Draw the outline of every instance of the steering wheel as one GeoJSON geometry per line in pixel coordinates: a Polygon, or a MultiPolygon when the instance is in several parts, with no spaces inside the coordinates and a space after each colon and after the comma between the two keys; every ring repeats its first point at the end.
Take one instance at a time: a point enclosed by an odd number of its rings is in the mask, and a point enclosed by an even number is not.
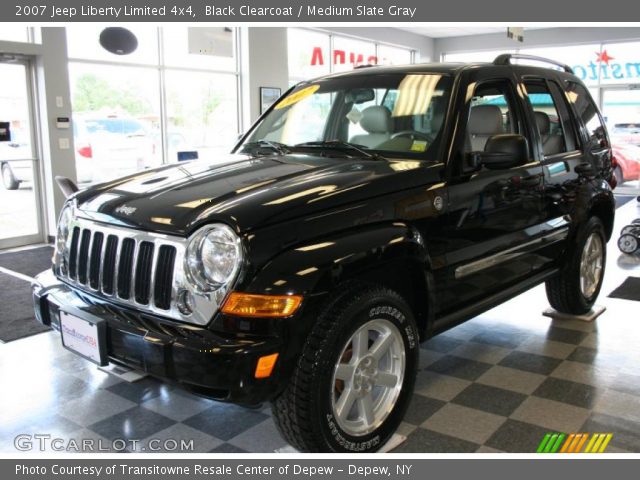
{"type": "Polygon", "coordinates": [[[434,137],[431,135],[426,133],[413,130],[405,130],[392,134],[391,138],[393,139],[403,137],[407,137],[413,140],[419,139],[420,140],[424,140],[431,144],[434,140],[434,137]]]}

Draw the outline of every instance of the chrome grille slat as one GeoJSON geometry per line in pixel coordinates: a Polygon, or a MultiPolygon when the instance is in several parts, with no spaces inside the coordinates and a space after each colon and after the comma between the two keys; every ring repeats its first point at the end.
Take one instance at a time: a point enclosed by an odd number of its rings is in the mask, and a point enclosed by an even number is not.
{"type": "Polygon", "coordinates": [[[200,325],[206,325],[213,317],[226,293],[226,289],[209,293],[196,293],[184,274],[183,264],[188,241],[186,238],[136,230],[109,224],[104,224],[76,216],[70,224],[70,245],[66,273],[58,269],[57,273],[61,279],[82,291],[108,300],[113,303],[131,307],[141,311],[171,318],[178,321],[200,325]],[[147,253],[148,270],[141,270],[145,276],[143,292],[136,292],[136,277],[138,273],[138,256],[142,242],[152,243],[152,251],[147,253]],[[185,289],[192,291],[195,308],[193,313],[185,315],[177,307],[176,303],[180,292],[185,289]],[[102,244],[96,254],[100,257],[94,266],[99,269],[97,288],[91,286],[91,261],[96,233],[102,233],[102,244]],[[126,242],[134,242],[135,248],[130,258],[131,264],[128,273],[121,271],[122,257],[126,242]],[[119,294],[119,288],[123,275],[127,275],[127,290],[130,298],[122,298],[119,294]],[[111,262],[112,270],[111,288],[105,288],[106,262],[111,262]],[[110,237],[115,239],[115,253],[109,250],[110,237]],[[141,304],[135,299],[138,293],[138,298],[146,302],[141,304]]]}

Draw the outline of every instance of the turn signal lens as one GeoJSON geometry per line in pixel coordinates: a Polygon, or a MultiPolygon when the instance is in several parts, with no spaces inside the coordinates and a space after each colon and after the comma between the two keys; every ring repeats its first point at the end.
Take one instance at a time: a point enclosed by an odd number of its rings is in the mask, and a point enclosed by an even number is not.
{"type": "Polygon", "coordinates": [[[302,301],[302,296],[294,295],[262,295],[248,294],[237,292],[232,292],[227,299],[222,309],[223,313],[230,315],[248,317],[265,317],[270,318],[287,317],[295,313],[302,301]]]}
{"type": "Polygon", "coordinates": [[[279,353],[275,353],[270,355],[264,356],[259,358],[254,375],[256,379],[263,378],[268,378],[271,374],[277,360],[279,353]]]}

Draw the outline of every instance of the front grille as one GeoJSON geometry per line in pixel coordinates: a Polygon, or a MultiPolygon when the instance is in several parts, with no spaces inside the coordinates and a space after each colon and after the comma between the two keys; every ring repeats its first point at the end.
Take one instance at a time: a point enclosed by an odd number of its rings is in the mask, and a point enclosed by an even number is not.
{"type": "Polygon", "coordinates": [[[140,311],[166,317],[183,322],[204,326],[210,322],[227,292],[227,288],[205,293],[197,291],[187,278],[183,266],[188,242],[186,238],[136,230],[77,217],[71,221],[64,259],[56,257],[56,274],[64,281],[82,292],[140,311]],[[195,307],[193,311],[185,314],[178,306],[177,300],[185,290],[191,292],[195,307]]]}
{"type": "Polygon", "coordinates": [[[162,244],[162,240],[157,250],[155,239],[144,239],[145,235],[127,234],[116,234],[103,231],[98,227],[78,225],[73,229],[67,262],[69,266],[68,279],[92,291],[116,298],[140,305],[149,305],[161,310],[167,311],[171,309],[172,301],[174,264],[176,259],[176,245],[162,244]]]}

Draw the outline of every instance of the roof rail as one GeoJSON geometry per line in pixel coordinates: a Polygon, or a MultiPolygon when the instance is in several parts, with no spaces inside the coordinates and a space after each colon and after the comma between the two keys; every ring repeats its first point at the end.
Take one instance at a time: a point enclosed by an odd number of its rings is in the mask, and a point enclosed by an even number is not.
{"type": "Polygon", "coordinates": [[[512,65],[511,59],[519,59],[530,60],[545,63],[551,64],[562,68],[565,72],[573,74],[574,73],[572,68],[566,64],[542,57],[532,55],[522,54],[501,54],[494,59],[493,64],[496,65],[512,65]]]}

